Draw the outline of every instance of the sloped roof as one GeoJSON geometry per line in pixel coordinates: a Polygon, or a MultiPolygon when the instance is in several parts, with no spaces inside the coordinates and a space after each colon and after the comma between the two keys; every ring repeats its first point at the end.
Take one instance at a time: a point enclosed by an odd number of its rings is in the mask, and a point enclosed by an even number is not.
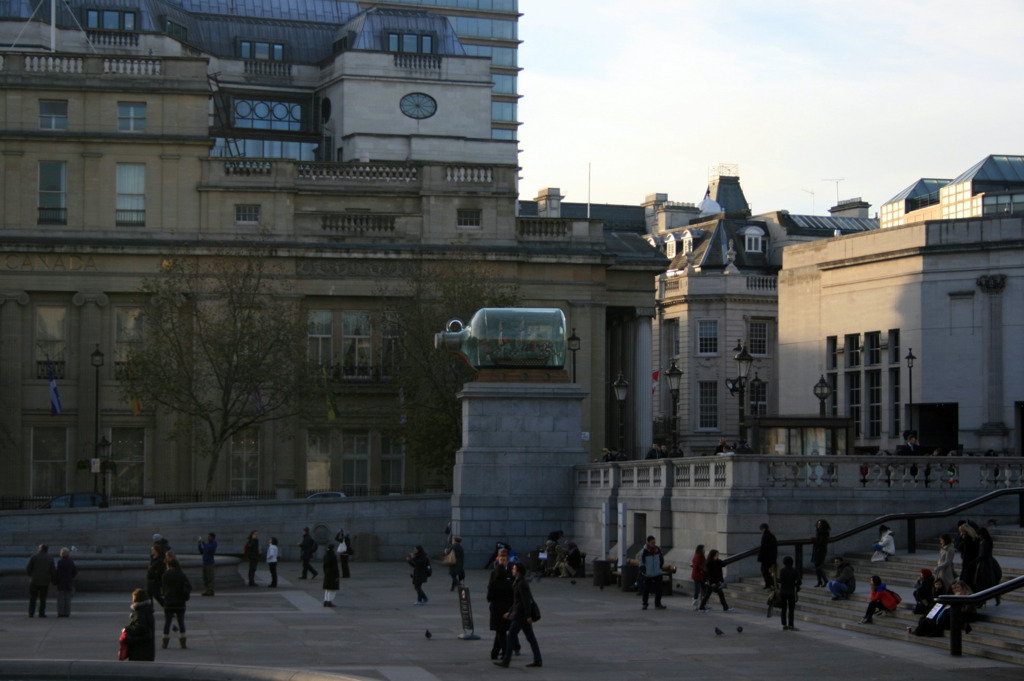
{"type": "Polygon", "coordinates": [[[1024,184],[1024,156],[989,155],[953,180],[950,184],[957,184],[968,181],[983,181],[983,182],[1024,184]]]}
{"type": "MultiPolygon", "coordinates": [[[[765,252],[747,252],[744,247],[744,233],[747,228],[753,226],[759,227],[767,237],[769,231],[765,223],[749,219],[723,218],[703,223],[703,228],[691,230],[696,240],[702,231],[708,235],[695,245],[690,257],[694,266],[712,271],[723,270],[729,263],[727,254],[730,240],[734,243],[735,256],[734,265],[742,271],[775,271],[779,268],[771,264],[765,252]]],[[[670,269],[684,269],[686,262],[686,255],[679,253],[672,260],[670,269]]]]}
{"type": "Polygon", "coordinates": [[[709,184],[708,196],[720,205],[724,213],[746,212],[749,210],[749,205],[742,190],[739,177],[723,175],[713,179],[709,184]]]}
{"type": "Polygon", "coordinates": [[[388,51],[387,34],[392,31],[399,31],[420,34],[431,34],[436,37],[436,54],[458,56],[465,56],[465,51],[447,17],[427,13],[420,10],[371,8],[348,21],[338,32],[338,37],[355,34],[355,38],[349,42],[352,49],[379,51],[388,51]]]}
{"type": "Polygon", "coordinates": [[[939,191],[942,187],[949,184],[952,180],[937,178],[921,178],[903,190],[884,204],[884,205],[907,199],[927,199],[934,195],[936,203],[938,201],[939,191]]]}

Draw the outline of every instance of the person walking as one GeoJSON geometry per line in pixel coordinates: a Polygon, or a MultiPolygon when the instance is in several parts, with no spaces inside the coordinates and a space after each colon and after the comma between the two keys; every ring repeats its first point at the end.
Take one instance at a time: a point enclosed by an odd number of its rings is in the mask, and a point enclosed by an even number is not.
{"type": "Polygon", "coordinates": [[[704,613],[708,613],[707,603],[712,592],[717,593],[724,612],[730,612],[734,610],[729,607],[724,594],[724,563],[719,557],[719,552],[716,550],[711,550],[708,555],[706,565],[706,582],[704,590],[704,594],[700,603],[699,612],[704,613]]]}
{"type": "Polygon", "coordinates": [[[706,561],[705,548],[703,544],[698,544],[691,562],[691,578],[694,584],[694,594],[692,606],[692,610],[697,610],[700,606],[701,601],[705,590],[706,572],[706,561]]]}
{"type": "Polygon", "coordinates": [[[300,558],[302,562],[302,572],[299,579],[307,579],[307,574],[311,574],[314,579],[320,574],[312,567],[311,562],[315,555],[318,547],[316,542],[309,533],[309,528],[305,527],[302,531],[301,540],[297,545],[300,549],[300,558]]]}
{"type": "Polygon", "coordinates": [[[162,648],[167,649],[172,625],[172,620],[176,620],[177,629],[179,633],[179,644],[182,649],[186,648],[186,636],[185,619],[186,605],[192,590],[192,585],[183,571],[177,558],[171,557],[167,562],[167,568],[162,577],[161,587],[164,597],[164,622],[162,640],[162,648]]]}
{"type": "Polygon", "coordinates": [[[56,569],[52,558],[48,553],[48,545],[40,544],[36,553],[31,556],[26,564],[26,572],[29,576],[29,617],[35,617],[37,600],[39,605],[39,618],[45,618],[46,601],[48,590],[56,575],[56,569]]]}
{"type": "Polygon", "coordinates": [[[828,582],[824,566],[826,561],[831,529],[829,523],[824,519],[819,519],[815,525],[815,533],[811,540],[812,544],[811,561],[814,566],[817,580],[815,587],[826,587],[828,582]]]}
{"type": "Polygon", "coordinates": [[[429,578],[431,571],[430,561],[421,545],[417,545],[407,557],[407,562],[413,569],[412,578],[412,582],[417,595],[417,601],[413,605],[425,605],[429,600],[422,588],[422,586],[429,578]]]}
{"type": "Polygon", "coordinates": [[[256,587],[255,576],[260,556],[260,548],[257,530],[252,530],[248,538],[244,548],[244,554],[248,562],[248,587],[256,587]]]}
{"type": "Polygon", "coordinates": [[[455,536],[450,551],[454,556],[454,563],[449,566],[449,574],[451,578],[451,584],[450,591],[454,591],[456,587],[462,584],[465,577],[464,562],[464,549],[461,544],[462,540],[461,536],[455,536]]]}
{"type": "Polygon", "coordinates": [[[526,568],[520,562],[512,563],[513,585],[513,601],[511,609],[504,615],[510,622],[507,639],[501,660],[496,660],[494,664],[501,667],[509,667],[513,649],[511,642],[517,638],[518,633],[521,629],[532,649],[533,660],[527,667],[543,667],[541,652],[532,626],[536,615],[539,611],[532,596],[532,592],[526,579],[526,568]]]}
{"type": "Polygon", "coordinates": [[[336,553],[334,544],[329,544],[325,552],[322,565],[323,573],[323,582],[324,596],[323,607],[335,607],[333,602],[340,587],[340,575],[338,559],[336,553]]]}
{"type": "Polygon", "coordinates": [[[489,604],[489,621],[490,629],[496,633],[490,654],[493,661],[503,655],[505,645],[510,643],[513,647],[514,652],[519,650],[518,636],[514,641],[508,642],[507,637],[510,621],[503,616],[511,609],[513,602],[513,579],[509,562],[509,552],[503,549],[499,551],[489,578],[486,597],[489,604]]]}
{"type": "Polygon", "coordinates": [[[794,559],[786,555],[783,560],[783,567],[779,575],[779,583],[778,588],[782,603],[780,614],[783,630],[797,630],[794,625],[795,607],[797,600],[797,593],[801,584],[800,572],[794,567],[794,559]]]}
{"type": "Polygon", "coordinates": [[[773,590],[775,586],[774,572],[777,568],[778,544],[776,537],[770,530],[768,524],[764,523],[760,524],[761,539],[757,559],[760,565],[760,569],[764,582],[764,590],[773,590]]]}
{"type": "Polygon", "coordinates": [[[277,571],[279,550],[278,549],[278,539],[275,537],[271,537],[266,553],[266,561],[271,577],[271,581],[268,588],[277,588],[278,575],[277,571]]]}
{"type": "Polygon", "coordinates": [[[344,529],[340,529],[334,538],[337,542],[337,555],[339,560],[342,578],[350,578],[349,559],[354,553],[351,537],[346,533],[344,529]]]}
{"type": "Polygon", "coordinates": [[[205,542],[204,542],[201,536],[198,541],[198,548],[199,552],[202,556],[202,577],[204,586],[204,590],[201,595],[214,597],[215,568],[215,556],[218,544],[217,545],[215,533],[209,533],[205,542]]]}
{"type": "Polygon", "coordinates": [[[155,657],[155,630],[153,608],[153,604],[144,589],[134,589],[132,596],[132,602],[130,619],[128,625],[124,628],[125,640],[127,647],[127,659],[133,661],[153,661],[155,657]]]}
{"type": "Polygon", "coordinates": [[[71,601],[74,589],[73,581],[77,573],[77,567],[70,556],[70,550],[66,547],[61,549],[57,563],[55,584],[57,588],[57,617],[69,617],[71,601]]]}
{"type": "Polygon", "coordinates": [[[150,600],[159,603],[162,607],[163,601],[161,586],[162,577],[166,569],[165,554],[161,549],[161,544],[155,543],[150,547],[150,560],[147,569],[147,592],[150,600]]]}
{"type": "Polygon", "coordinates": [[[656,609],[666,609],[666,606],[662,605],[662,588],[664,560],[664,555],[661,549],[657,546],[655,536],[647,536],[645,547],[641,551],[638,559],[642,580],[641,584],[642,610],[648,610],[649,594],[653,588],[654,592],[656,609]]]}

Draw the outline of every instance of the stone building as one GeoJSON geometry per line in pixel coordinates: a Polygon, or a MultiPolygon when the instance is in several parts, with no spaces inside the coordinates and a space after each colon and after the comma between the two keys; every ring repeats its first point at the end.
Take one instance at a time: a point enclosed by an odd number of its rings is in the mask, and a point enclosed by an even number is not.
{"type": "Polygon", "coordinates": [[[830,414],[852,418],[858,447],[863,451],[893,450],[903,444],[905,430],[918,431],[923,448],[1021,455],[1021,426],[1024,413],[1024,368],[1013,356],[1018,331],[1024,323],[1022,289],[1024,285],[1024,156],[989,156],[951,181],[919,180],[882,207],[883,229],[791,247],[785,253],[779,279],[779,333],[780,391],[787,396],[785,414],[815,413],[818,403],[809,389],[823,374],[834,390],[826,406],[830,414]]]}
{"type": "Polygon", "coordinates": [[[226,494],[252,494],[286,481],[297,489],[332,488],[358,494],[444,488],[451,482],[410,466],[401,443],[388,441],[382,425],[396,420],[398,382],[386,370],[387,327],[379,309],[382,290],[401,296],[418,261],[467,259],[486,263],[496,280],[518,286],[523,305],[561,308],[579,337],[578,380],[589,394],[582,408],[586,447],[599,452],[613,413],[607,370],[629,349],[643,344],[641,320],[653,306],[653,276],[664,268],[664,258],[637,235],[606,230],[600,220],[516,217],[517,144],[513,139],[495,139],[493,60],[471,54],[444,15],[397,7],[362,8],[356,3],[321,0],[286,4],[268,1],[125,0],[98,6],[74,0],[60,4],[51,23],[48,3],[6,2],[1,29],[0,74],[0,467],[0,494],[43,497],[93,486],[94,478],[76,465],[109,441],[105,456],[119,464],[112,491],[124,498],[186,493],[198,488],[202,465],[188,447],[167,439],[168,424],[147,405],[136,415],[122,397],[127,349],[144,329],[140,285],[173,249],[195,249],[265,233],[310,321],[311,362],[341,369],[331,385],[341,414],[337,421],[264,426],[233,443],[215,485],[226,494]],[[49,371],[59,387],[62,410],[51,415],[49,371]],[[105,359],[101,367],[91,363],[97,349],[105,359]]]}

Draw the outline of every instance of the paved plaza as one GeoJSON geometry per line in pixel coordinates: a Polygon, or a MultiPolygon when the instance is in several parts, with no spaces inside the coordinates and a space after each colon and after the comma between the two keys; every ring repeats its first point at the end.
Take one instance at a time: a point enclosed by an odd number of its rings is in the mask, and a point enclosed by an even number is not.
{"type": "MultiPolygon", "coordinates": [[[[665,597],[669,609],[641,611],[639,597],[612,587],[596,588],[590,580],[544,579],[531,585],[544,617],[535,627],[545,661],[542,669],[524,668],[531,659],[528,645],[508,670],[496,668],[488,657],[491,643],[485,595],[488,572],[477,569],[467,573],[478,641],[458,640],[462,631],[457,595],[450,591],[446,568],[435,560],[436,574],[426,586],[430,604],[417,607],[406,564],[352,562],[352,578],[344,581],[334,609],[324,608],[319,580],[298,581],[298,563],[281,563],[279,589],[267,589],[268,576],[261,566],[259,587],[222,589],[211,599],[193,595],[187,612],[188,650],[179,650],[176,638],[168,650],[157,649],[157,664],[235,665],[325,672],[353,678],[392,681],[462,681],[505,677],[590,681],[597,679],[828,679],[918,679],[962,681],[966,669],[991,681],[1021,679],[1021,667],[971,657],[953,658],[946,651],[798,622],[799,632],[782,632],[778,618],[766,619],[764,611],[742,610],[701,614],[691,611],[689,597],[665,597]]],[[[124,594],[77,594],[70,619],[57,618],[52,589],[46,619],[27,617],[27,597],[0,601],[0,680],[5,660],[116,660],[117,638],[128,618],[131,586],[127,583],[124,594]]]]}

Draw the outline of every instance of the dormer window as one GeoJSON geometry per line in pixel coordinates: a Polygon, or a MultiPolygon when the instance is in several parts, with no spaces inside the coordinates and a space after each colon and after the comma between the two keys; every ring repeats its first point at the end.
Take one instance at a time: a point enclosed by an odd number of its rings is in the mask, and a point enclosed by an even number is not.
{"type": "Polygon", "coordinates": [[[388,52],[395,52],[417,54],[434,54],[434,36],[426,34],[402,33],[388,33],[388,52]]]}
{"type": "Polygon", "coordinates": [[[693,238],[690,236],[686,236],[683,240],[683,253],[688,254],[693,252],[693,238]]]}
{"type": "Polygon", "coordinates": [[[677,251],[676,243],[674,239],[669,239],[666,243],[666,256],[669,258],[674,258],[676,255],[676,249],[677,251]]]}
{"type": "Polygon", "coordinates": [[[97,10],[94,9],[86,11],[86,28],[96,30],[123,31],[136,31],[136,16],[135,12],[114,10],[97,10]]]}
{"type": "Polygon", "coordinates": [[[747,253],[763,253],[765,250],[765,233],[760,227],[754,226],[748,226],[741,231],[744,237],[744,248],[747,253]]]}
{"type": "Polygon", "coordinates": [[[239,44],[240,57],[244,59],[266,61],[284,61],[284,57],[283,53],[284,49],[283,44],[279,43],[275,43],[243,40],[239,44]]]}

